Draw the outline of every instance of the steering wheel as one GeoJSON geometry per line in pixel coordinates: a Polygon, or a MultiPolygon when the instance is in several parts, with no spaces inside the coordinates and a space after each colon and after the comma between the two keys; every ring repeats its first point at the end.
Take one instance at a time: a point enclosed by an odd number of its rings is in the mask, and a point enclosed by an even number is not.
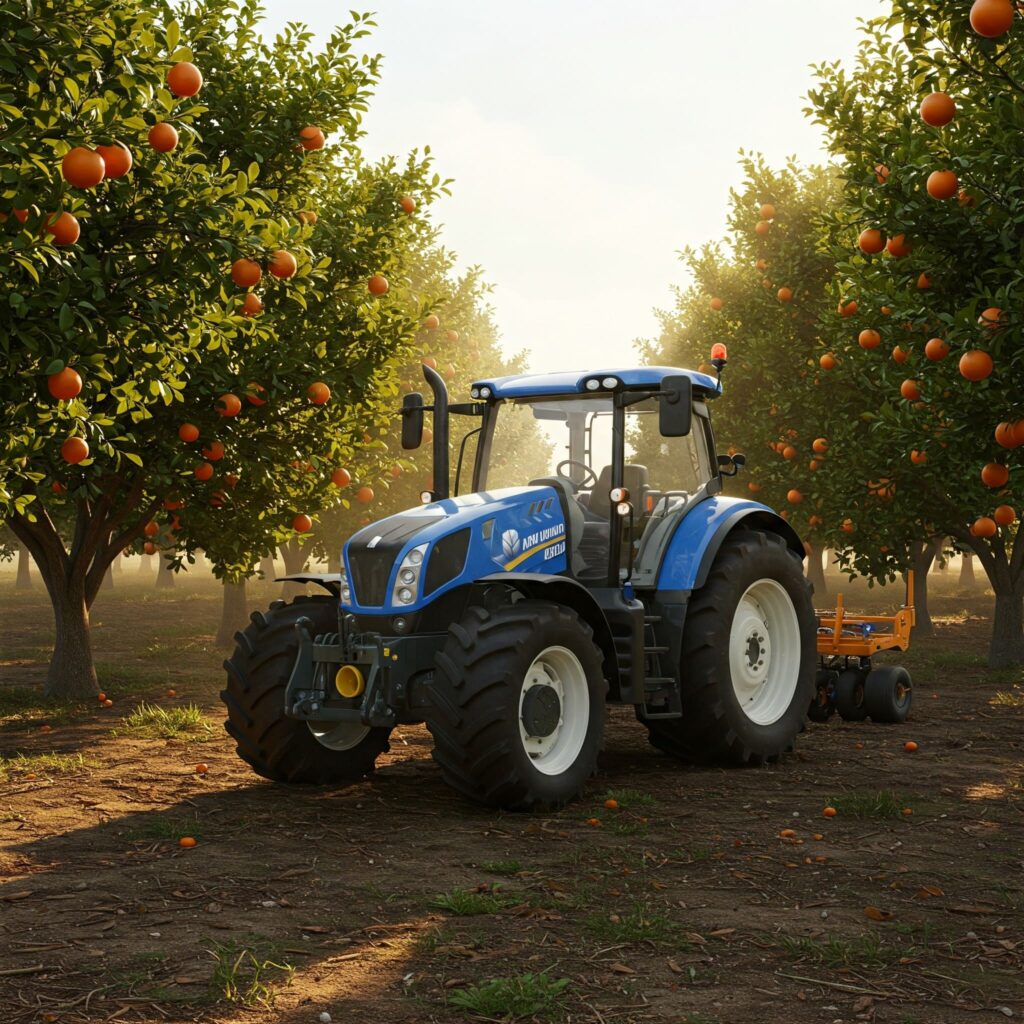
{"type": "Polygon", "coordinates": [[[564,459],[556,467],[556,474],[570,481],[577,490],[588,485],[593,489],[598,484],[598,476],[591,468],[584,463],[571,459],[564,459]],[[584,475],[582,480],[578,483],[572,480],[571,476],[563,472],[563,467],[568,467],[582,468],[584,475]]]}

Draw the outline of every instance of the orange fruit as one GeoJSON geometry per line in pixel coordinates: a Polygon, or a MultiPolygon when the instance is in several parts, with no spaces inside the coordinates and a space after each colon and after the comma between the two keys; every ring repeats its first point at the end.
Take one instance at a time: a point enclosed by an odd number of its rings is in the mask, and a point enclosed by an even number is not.
{"type": "Polygon", "coordinates": [[[184,836],[179,839],[179,847],[184,848],[193,848],[197,845],[197,841],[194,837],[188,836],[184,836]]]}
{"type": "Polygon", "coordinates": [[[445,332],[445,339],[449,342],[454,344],[459,341],[460,336],[458,331],[450,329],[445,332]]]}
{"type": "Polygon", "coordinates": [[[934,92],[924,98],[919,109],[920,117],[929,125],[935,127],[941,127],[952,121],[956,114],[956,105],[948,94],[941,92],[934,92]]]}
{"type": "Polygon", "coordinates": [[[239,480],[239,478],[237,475],[228,473],[230,474],[225,474],[224,480],[228,487],[232,488],[232,489],[236,487],[239,480]]]}
{"type": "Polygon", "coordinates": [[[823,816],[830,818],[834,817],[838,814],[835,808],[831,806],[826,806],[823,810],[823,816]]]}
{"type": "Polygon", "coordinates": [[[171,688],[166,691],[166,697],[173,698],[177,696],[177,690],[171,688]]]}
{"type": "Polygon", "coordinates": [[[59,400],[71,400],[81,392],[83,384],[80,376],[73,368],[66,367],[57,373],[50,375],[47,379],[48,389],[53,397],[59,400]]]}
{"type": "Polygon", "coordinates": [[[890,175],[890,169],[885,165],[880,163],[875,166],[874,170],[876,181],[880,184],[885,184],[890,175]]]}
{"type": "Polygon", "coordinates": [[[957,194],[959,187],[958,179],[954,172],[946,170],[933,171],[929,176],[926,183],[926,190],[932,198],[943,200],[951,198],[957,194]]]}
{"type": "Polygon", "coordinates": [[[251,381],[246,387],[245,396],[246,400],[252,405],[258,407],[262,406],[266,404],[266,400],[258,396],[261,393],[265,393],[266,389],[261,385],[251,381]]]}
{"type": "Polygon", "coordinates": [[[294,256],[286,250],[277,250],[272,255],[268,265],[268,270],[270,274],[279,279],[287,279],[292,277],[297,271],[297,262],[294,256]]]}
{"type": "Polygon", "coordinates": [[[315,382],[308,387],[307,392],[310,403],[317,405],[322,405],[327,403],[332,395],[329,388],[324,382],[315,382]]]}
{"type": "Polygon", "coordinates": [[[299,134],[301,146],[304,150],[309,151],[318,150],[323,148],[325,144],[325,138],[324,134],[320,128],[316,126],[307,126],[300,130],[299,134]]]}
{"type": "Polygon", "coordinates": [[[351,482],[352,477],[348,470],[343,468],[338,468],[333,471],[331,475],[331,481],[334,486],[341,487],[347,487],[351,482]]]}
{"type": "Polygon", "coordinates": [[[722,299],[717,297],[712,297],[710,301],[710,306],[712,310],[716,311],[720,311],[723,309],[724,303],[722,299]]]}
{"type": "Polygon", "coordinates": [[[804,501],[804,495],[797,489],[790,489],[787,493],[787,501],[792,504],[798,504],[804,501]]]}
{"type": "Polygon", "coordinates": [[[793,293],[791,289],[787,287],[781,287],[777,293],[777,297],[780,302],[787,303],[793,298],[793,293]]]}
{"type": "Polygon", "coordinates": [[[758,235],[763,236],[767,234],[771,227],[771,223],[765,220],[759,220],[755,226],[755,231],[758,235]]]}
{"type": "Polygon", "coordinates": [[[796,836],[795,830],[791,828],[784,828],[779,833],[779,838],[792,838],[796,836]]]}
{"type": "Polygon", "coordinates": [[[202,449],[202,455],[204,459],[211,462],[215,462],[220,460],[224,457],[225,451],[223,444],[218,441],[212,441],[202,449]]]}
{"type": "Polygon", "coordinates": [[[108,698],[103,701],[103,706],[108,707],[109,707],[113,706],[113,702],[112,700],[108,698]]]}
{"type": "Polygon", "coordinates": [[[430,314],[425,319],[422,326],[427,330],[435,330],[439,328],[440,324],[439,317],[434,314],[430,314]]]}
{"type": "Polygon", "coordinates": [[[861,330],[858,340],[860,347],[869,350],[878,347],[881,342],[881,336],[877,330],[870,329],[861,330]]]}
{"type": "Polygon", "coordinates": [[[149,521],[144,528],[144,534],[149,537],[155,536],[159,531],[159,525],[154,521],[149,521]]]}
{"type": "Polygon", "coordinates": [[[819,364],[822,369],[829,370],[833,369],[837,365],[837,361],[832,353],[826,353],[820,357],[819,364]]]}
{"type": "Polygon", "coordinates": [[[76,217],[67,212],[63,212],[58,215],[53,215],[46,219],[44,226],[45,231],[52,236],[54,244],[60,246],[74,245],[80,237],[80,225],[76,217]]]}
{"type": "Polygon", "coordinates": [[[945,358],[949,353],[950,347],[943,339],[937,338],[932,338],[926,344],[924,350],[926,357],[932,361],[939,361],[945,358]]]}
{"type": "MultiPolygon", "coordinates": [[[[261,314],[264,306],[261,300],[255,293],[249,292],[245,296],[241,309],[242,316],[251,317],[261,314]]],[[[263,404],[254,402],[253,404],[263,404]]]]}
{"type": "Polygon", "coordinates": [[[312,225],[310,226],[317,224],[318,220],[318,214],[314,211],[300,211],[297,216],[300,221],[305,224],[312,225]]]}
{"type": "Polygon", "coordinates": [[[593,817],[587,819],[586,822],[587,825],[593,827],[599,827],[601,824],[600,819],[593,817]]]}
{"type": "Polygon", "coordinates": [[[995,440],[1000,446],[1008,449],[1012,449],[1019,446],[1014,427],[1010,422],[1001,422],[995,429],[995,440]]]}
{"type": "Polygon", "coordinates": [[[292,521],[292,528],[299,533],[309,533],[312,527],[312,520],[307,514],[297,514],[292,521]]]}
{"type": "Polygon", "coordinates": [[[232,263],[230,271],[231,278],[238,287],[247,288],[254,286],[261,280],[262,271],[258,263],[249,259],[239,258],[232,263]]]}
{"type": "Polygon", "coordinates": [[[891,237],[888,241],[886,247],[887,252],[894,258],[902,258],[907,256],[911,253],[913,246],[906,239],[905,234],[901,233],[891,237]]]}
{"type": "Polygon", "coordinates": [[[932,286],[932,279],[925,273],[921,273],[917,280],[916,287],[920,290],[929,290],[932,286]]]}
{"type": "Polygon", "coordinates": [[[964,353],[959,362],[959,373],[968,380],[975,382],[985,379],[992,373],[994,366],[991,356],[986,352],[979,350],[971,350],[964,353]]]}
{"type": "Polygon", "coordinates": [[[618,809],[619,805],[616,799],[608,798],[610,799],[605,800],[604,805],[605,809],[614,810],[618,809]]]}
{"type": "Polygon", "coordinates": [[[768,264],[767,259],[761,258],[757,260],[755,265],[758,270],[763,272],[767,269],[768,264]]]}
{"type": "Polygon", "coordinates": [[[991,488],[1000,488],[1006,485],[1009,479],[1009,470],[1005,465],[994,462],[990,462],[984,466],[981,472],[981,476],[982,482],[991,488]]]}
{"type": "Polygon", "coordinates": [[[397,479],[402,473],[402,467],[397,464],[393,464],[389,469],[389,474],[392,478],[397,479]]]}
{"type": "Polygon", "coordinates": [[[828,450],[829,445],[827,439],[819,436],[812,444],[812,448],[816,453],[825,454],[828,450]]]}
{"type": "Polygon", "coordinates": [[[915,741],[909,740],[904,743],[904,750],[908,752],[913,752],[918,750],[918,745],[915,741]]]}
{"type": "Polygon", "coordinates": [[[153,543],[148,541],[143,544],[143,550],[146,555],[153,555],[156,551],[156,545],[153,543]]]}
{"type": "Polygon", "coordinates": [[[81,146],[72,148],[63,158],[61,168],[64,179],[72,186],[85,189],[92,188],[101,182],[105,175],[105,163],[103,158],[99,153],[81,146]]]}
{"type": "Polygon", "coordinates": [[[416,201],[412,196],[404,195],[399,200],[399,205],[406,214],[412,214],[416,207],[416,201]]]}
{"type": "Polygon", "coordinates": [[[61,455],[64,460],[70,464],[77,464],[89,458],[90,449],[87,443],[82,437],[70,437],[64,441],[61,447],[61,455]]]}
{"type": "Polygon", "coordinates": [[[978,34],[987,38],[996,38],[1004,34],[1011,28],[1014,18],[1014,8],[1009,0],[975,0],[970,11],[970,23],[973,30],[978,34]]]}
{"type": "Polygon", "coordinates": [[[101,703],[107,699],[107,695],[102,691],[97,694],[97,700],[101,703]]]}
{"type": "Polygon", "coordinates": [[[195,478],[201,481],[207,481],[211,479],[214,473],[214,467],[208,462],[202,462],[197,464],[193,471],[195,478]]]}
{"type": "Polygon", "coordinates": [[[66,488],[63,484],[58,481],[54,481],[51,487],[54,494],[61,495],[66,493],[66,488]]]}
{"type": "Polygon", "coordinates": [[[1002,310],[997,307],[990,307],[982,312],[978,319],[979,324],[986,327],[991,330],[998,330],[1006,325],[1004,319],[1002,310]]]}
{"type": "Polygon", "coordinates": [[[362,486],[356,493],[356,498],[360,503],[367,504],[373,501],[374,496],[374,492],[372,488],[368,486],[362,486]]]}
{"type": "Polygon", "coordinates": [[[908,357],[908,352],[899,346],[897,344],[892,351],[892,359],[899,364],[905,363],[908,357]]]}
{"type": "Polygon", "coordinates": [[[234,417],[239,413],[242,407],[240,399],[235,395],[231,393],[226,393],[219,398],[216,403],[217,410],[221,416],[228,417],[234,417]]]}
{"type": "Polygon", "coordinates": [[[1013,507],[1009,505],[1004,504],[997,507],[994,511],[992,517],[997,524],[1003,526],[1008,526],[1013,524],[1016,519],[1016,513],[1013,507]]]}
{"type": "Polygon", "coordinates": [[[918,383],[914,380],[908,379],[902,382],[900,389],[901,396],[909,401],[916,401],[920,399],[920,392],[918,383]]]}
{"type": "Polygon", "coordinates": [[[789,445],[787,445],[782,447],[781,453],[783,457],[788,460],[792,460],[795,459],[798,453],[796,448],[789,445]]]}
{"type": "Polygon", "coordinates": [[[122,177],[130,171],[133,165],[133,159],[130,150],[122,143],[115,141],[111,146],[98,145],[95,150],[103,159],[105,167],[105,178],[110,179],[117,179],[122,177]]]}
{"type": "Polygon", "coordinates": [[[175,149],[179,140],[178,132],[171,124],[164,122],[159,122],[150,129],[148,136],[148,141],[152,148],[159,152],[169,152],[175,149]]]}
{"type": "Polygon", "coordinates": [[[851,519],[848,518],[842,521],[841,528],[845,533],[851,534],[855,531],[855,527],[851,519]]]}
{"type": "Polygon", "coordinates": [[[886,306],[882,306],[879,311],[885,316],[891,315],[892,311],[890,307],[886,306]]]}
{"type": "Polygon", "coordinates": [[[199,69],[191,62],[184,61],[175,64],[169,71],[167,75],[167,82],[170,89],[176,96],[184,98],[195,96],[200,90],[203,84],[203,77],[199,69]]]}
{"type": "Polygon", "coordinates": [[[765,203],[760,208],[759,214],[762,221],[771,221],[776,215],[776,211],[775,206],[769,203],[765,203]]]}
{"type": "Polygon", "coordinates": [[[910,459],[913,464],[922,465],[927,463],[927,452],[915,449],[910,451],[910,459]]]}
{"type": "Polygon", "coordinates": [[[186,422],[181,425],[178,430],[179,439],[187,443],[191,443],[197,440],[200,435],[199,429],[195,425],[186,422]]]}
{"type": "Polygon", "coordinates": [[[207,764],[204,763],[200,763],[195,766],[194,770],[196,774],[204,774],[208,773],[209,769],[207,764]]]}
{"type": "Polygon", "coordinates": [[[847,318],[856,314],[859,307],[856,300],[851,300],[844,304],[841,301],[838,307],[838,312],[842,317],[847,318]]]}
{"type": "Polygon", "coordinates": [[[761,489],[761,485],[753,481],[749,481],[747,485],[748,490],[752,493],[758,493],[761,489]]]}
{"type": "Polygon", "coordinates": [[[997,531],[997,524],[992,518],[983,516],[976,519],[970,528],[970,533],[976,537],[987,538],[994,536],[997,531]]]}
{"type": "Polygon", "coordinates": [[[858,241],[859,246],[863,252],[870,254],[880,253],[885,248],[886,242],[885,236],[881,230],[872,228],[863,230],[860,235],[858,241]]]}
{"type": "Polygon", "coordinates": [[[386,278],[381,275],[377,274],[370,277],[367,282],[367,287],[372,295],[379,296],[388,292],[390,286],[386,278]]]}

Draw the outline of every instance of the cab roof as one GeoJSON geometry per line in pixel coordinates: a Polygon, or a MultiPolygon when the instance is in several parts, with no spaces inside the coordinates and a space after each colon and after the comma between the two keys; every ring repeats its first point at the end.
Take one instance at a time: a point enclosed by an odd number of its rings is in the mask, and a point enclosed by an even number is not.
{"type": "Polygon", "coordinates": [[[491,397],[497,399],[533,397],[548,395],[598,394],[609,389],[590,391],[585,386],[586,382],[595,378],[616,378],[625,388],[658,388],[665,377],[680,375],[689,377],[695,390],[707,399],[721,395],[721,383],[710,375],[696,371],[671,367],[651,366],[640,367],[568,371],[540,374],[517,375],[474,381],[473,389],[488,387],[491,391],[491,397]]]}

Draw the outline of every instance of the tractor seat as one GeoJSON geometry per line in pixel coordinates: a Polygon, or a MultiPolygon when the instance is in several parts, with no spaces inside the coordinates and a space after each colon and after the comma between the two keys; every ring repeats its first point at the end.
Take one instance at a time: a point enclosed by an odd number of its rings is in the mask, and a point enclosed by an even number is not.
{"type": "MultiPolygon", "coordinates": [[[[611,519],[612,511],[609,494],[611,489],[612,466],[604,466],[601,471],[589,499],[588,509],[590,514],[587,518],[599,517],[606,523],[611,519]]],[[[629,494],[634,507],[642,517],[645,512],[645,501],[648,488],[648,471],[646,466],[635,464],[626,464],[624,468],[623,483],[629,494]]]]}

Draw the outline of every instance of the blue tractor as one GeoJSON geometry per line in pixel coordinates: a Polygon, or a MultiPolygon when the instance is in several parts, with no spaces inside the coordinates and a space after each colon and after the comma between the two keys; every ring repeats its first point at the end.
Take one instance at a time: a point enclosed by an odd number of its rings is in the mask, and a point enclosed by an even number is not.
{"type": "Polygon", "coordinates": [[[736,475],[744,457],[717,454],[707,406],[721,394],[722,358],[713,361],[718,375],[660,367],[526,375],[476,381],[468,403],[451,403],[441,376],[424,366],[433,404],[409,394],[402,408],[402,445],[409,450],[422,444],[425,412],[432,413],[434,485],[420,506],[367,525],[344,544],[341,575],[309,573],[286,578],[321,585],[328,594],[275,603],[243,632],[227,665],[227,726],[240,756],[265,778],[290,783],[337,783],[359,779],[372,770],[397,725],[425,722],[434,740],[434,757],[445,780],[472,800],[511,810],[561,806],[577,797],[598,766],[607,704],[631,705],[654,746],[679,759],[755,764],[774,761],[794,745],[815,690],[816,624],[800,538],[782,517],[761,503],[723,496],[723,476],[736,475]],[[451,474],[449,426],[455,417],[467,424],[451,474]]]}

